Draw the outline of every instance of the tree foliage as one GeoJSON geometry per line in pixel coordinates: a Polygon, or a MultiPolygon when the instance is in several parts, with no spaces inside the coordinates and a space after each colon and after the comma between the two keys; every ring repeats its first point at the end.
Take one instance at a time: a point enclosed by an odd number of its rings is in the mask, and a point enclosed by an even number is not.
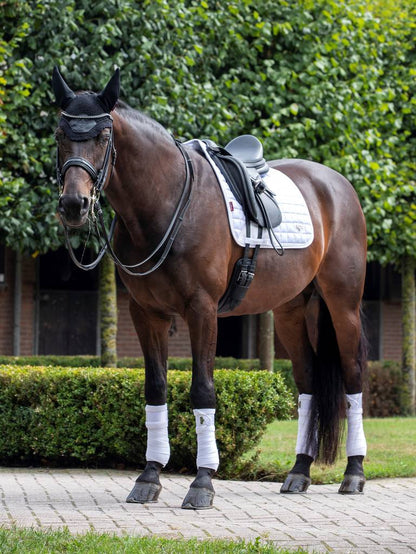
{"type": "Polygon", "coordinates": [[[333,0],[266,0],[260,3],[249,0],[221,3],[215,0],[99,0],[90,3],[85,0],[43,0],[37,1],[5,0],[1,14],[0,81],[1,164],[0,169],[0,235],[11,247],[32,252],[56,247],[62,241],[54,215],[57,196],[54,174],[54,131],[56,115],[49,81],[53,65],[58,64],[73,88],[99,90],[106,84],[115,64],[121,68],[123,98],[133,106],[142,109],[181,138],[208,137],[222,144],[241,133],[254,133],[263,141],[267,157],[300,157],[320,161],[343,173],[355,185],[367,217],[370,255],[383,263],[398,262],[405,255],[416,256],[414,225],[416,217],[415,180],[415,32],[416,9],[411,2],[389,3],[352,0],[342,4],[333,0]]]}

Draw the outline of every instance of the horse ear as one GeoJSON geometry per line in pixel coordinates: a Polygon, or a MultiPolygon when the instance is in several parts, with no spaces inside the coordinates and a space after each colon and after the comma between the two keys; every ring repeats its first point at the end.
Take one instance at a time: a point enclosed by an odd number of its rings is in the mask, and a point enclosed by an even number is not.
{"type": "Polygon", "coordinates": [[[114,108],[117,101],[119,97],[120,91],[120,71],[118,67],[114,73],[112,77],[102,92],[97,95],[99,100],[107,112],[111,112],[114,108]]]}
{"type": "Polygon", "coordinates": [[[52,82],[53,88],[55,95],[57,105],[64,109],[67,107],[70,102],[76,95],[69,87],[66,83],[61,75],[57,66],[55,66],[53,71],[52,82]]]}

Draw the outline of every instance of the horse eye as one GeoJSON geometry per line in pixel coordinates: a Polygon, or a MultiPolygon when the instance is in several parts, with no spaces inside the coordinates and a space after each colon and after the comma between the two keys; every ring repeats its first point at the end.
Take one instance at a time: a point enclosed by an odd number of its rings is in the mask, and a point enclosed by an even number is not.
{"type": "Polygon", "coordinates": [[[58,143],[63,141],[64,136],[65,136],[63,131],[61,130],[63,129],[58,128],[55,132],[55,139],[58,143]]]}
{"type": "Polygon", "coordinates": [[[100,144],[105,144],[109,141],[110,135],[109,133],[104,131],[98,135],[97,139],[100,144]]]}

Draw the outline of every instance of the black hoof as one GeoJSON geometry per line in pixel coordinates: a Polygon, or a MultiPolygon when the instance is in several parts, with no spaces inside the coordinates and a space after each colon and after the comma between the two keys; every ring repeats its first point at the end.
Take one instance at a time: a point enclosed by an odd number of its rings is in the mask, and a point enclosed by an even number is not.
{"type": "Polygon", "coordinates": [[[346,474],[340,487],[338,491],[339,494],[351,495],[354,494],[362,494],[364,487],[366,479],[363,475],[348,475],[346,474]]]}
{"type": "Polygon", "coordinates": [[[195,488],[191,487],[182,504],[182,509],[200,510],[209,509],[213,507],[213,501],[215,493],[209,489],[195,488]]]}
{"type": "Polygon", "coordinates": [[[287,494],[294,494],[305,493],[311,483],[311,479],[303,474],[299,474],[289,473],[287,477],[280,490],[280,493],[287,494]]]}
{"type": "Polygon", "coordinates": [[[157,502],[162,487],[159,479],[159,475],[163,466],[159,463],[150,461],[146,465],[145,469],[136,481],[135,485],[125,501],[128,503],[153,503],[157,502]]]}
{"type": "Polygon", "coordinates": [[[212,477],[215,472],[211,469],[203,468],[199,468],[196,478],[191,485],[189,491],[182,504],[182,509],[201,510],[212,508],[215,492],[212,483],[212,477]]]}
{"type": "Polygon", "coordinates": [[[153,503],[157,502],[162,487],[160,484],[150,483],[142,481],[136,481],[136,482],[132,490],[128,496],[126,500],[127,503],[138,503],[142,504],[147,503],[153,503]]]}

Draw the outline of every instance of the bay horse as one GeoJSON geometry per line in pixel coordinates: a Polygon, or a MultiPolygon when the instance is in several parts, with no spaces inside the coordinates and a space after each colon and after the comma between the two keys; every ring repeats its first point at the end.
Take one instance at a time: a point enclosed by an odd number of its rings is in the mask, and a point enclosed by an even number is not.
{"type": "MultiPolygon", "coordinates": [[[[147,441],[146,464],[126,501],[137,503],[156,502],[161,491],[160,472],[169,460],[167,385],[168,334],[174,315],[182,316],[189,329],[193,360],[190,396],[195,416],[197,440],[197,472],[181,507],[189,509],[205,509],[212,506],[214,495],[212,479],[218,468],[219,458],[215,437],[215,394],[213,374],[217,335],[218,304],[227,288],[235,264],[242,254],[242,249],[231,236],[224,200],[212,168],[205,157],[187,145],[178,142],[157,122],[119,100],[120,78],[118,68],[100,93],[72,91],[55,67],[52,82],[57,104],[61,109],[57,132],[57,170],[60,189],[58,212],[65,228],[78,228],[97,216],[98,194],[103,190],[116,215],[113,243],[108,237],[106,247],[119,266],[120,276],[128,291],[130,311],[144,355],[147,441]]],[[[344,494],[362,493],[365,481],[363,468],[366,446],[362,420],[362,386],[366,361],[360,310],[366,267],[366,224],[356,193],[346,178],[326,166],[306,160],[287,159],[268,162],[270,166],[288,176],[299,188],[309,208],[314,230],[313,242],[307,248],[286,250],[281,258],[271,249],[260,249],[255,276],[242,302],[229,315],[257,314],[273,310],[276,331],[292,362],[294,377],[299,393],[296,460],[281,488],[281,493],[305,493],[310,483],[310,466],[317,458],[331,464],[336,457],[343,418],[347,418],[347,465],[339,493],[344,494]]]]}

